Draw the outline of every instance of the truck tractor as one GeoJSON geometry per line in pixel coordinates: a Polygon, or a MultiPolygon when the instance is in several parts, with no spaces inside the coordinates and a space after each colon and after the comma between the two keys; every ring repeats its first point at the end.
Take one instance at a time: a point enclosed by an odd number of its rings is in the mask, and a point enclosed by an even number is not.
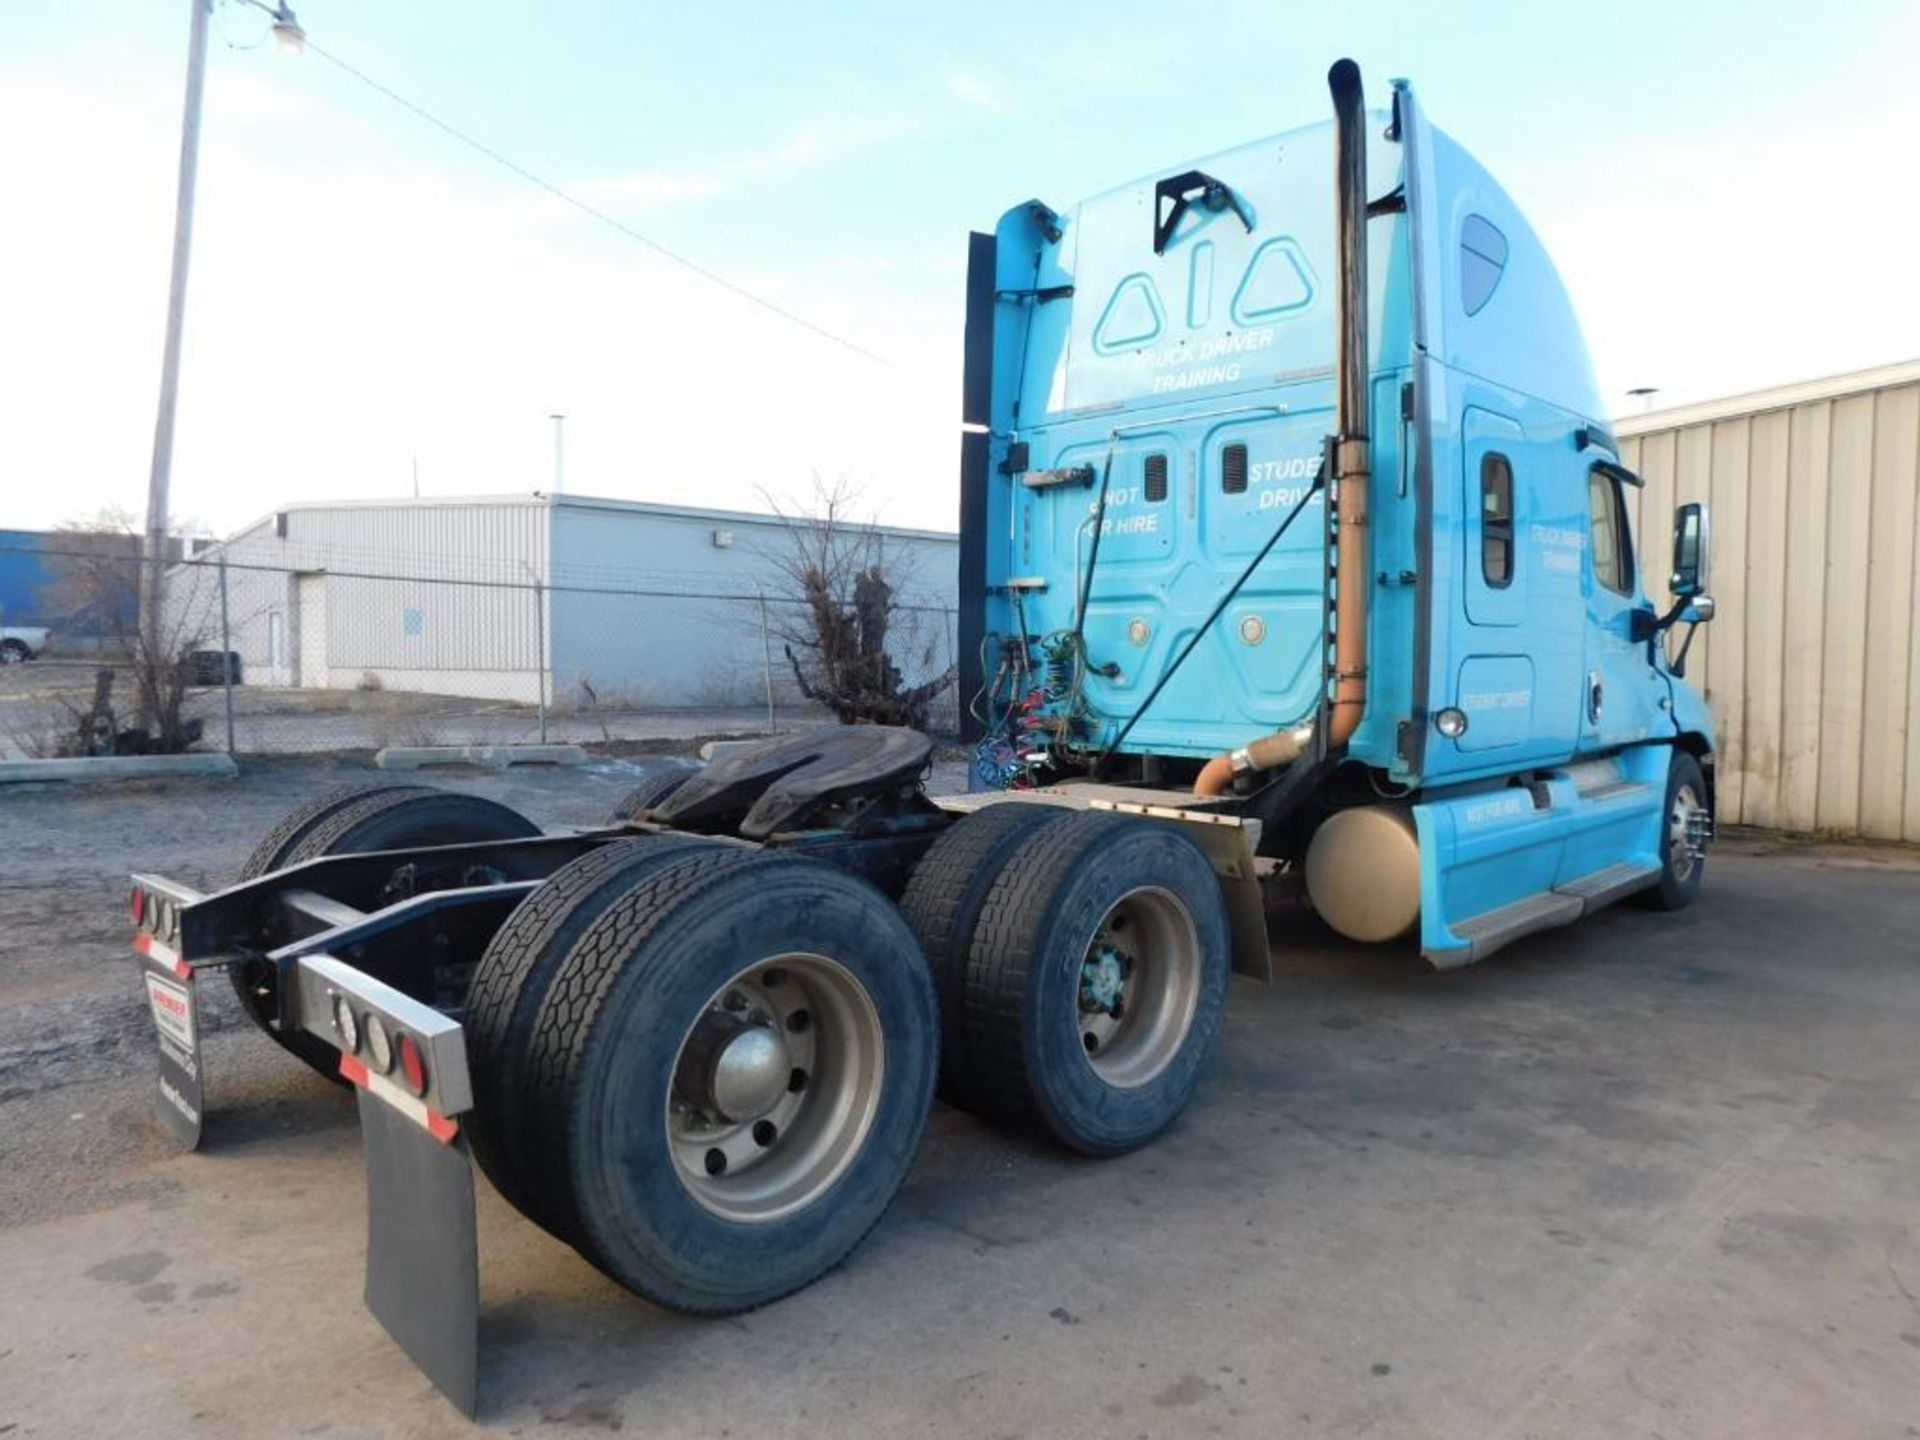
{"type": "Polygon", "coordinates": [[[1628,896],[1677,910],[1698,892],[1713,826],[1713,725],[1682,673],[1694,630],[1711,616],[1705,507],[1678,510],[1664,614],[1648,602],[1619,460],[1568,299],[1541,244],[1503,189],[1396,84],[1387,109],[1366,110],[1355,64],[1331,69],[1332,119],[1158,173],[1064,209],[1033,199],[970,239],[961,472],[961,578],[971,789],[935,799],[924,788],[932,743],[912,730],[855,726],[773,738],[700,765],[658,762],[602,826],[547,833],[495,802],[405,783],[322,794],[265,837],[231,887],[205,894],[157,876],[135,876],[131,912],[160,1044],[160,1111],[192,1146],[205,1109],[197,984],[218,969],[269,1037],[357,1093],[370,1191],[366,1299],[393,1337],[469,1412],[477,1371],[477,1243],[471,1158],[512,1205],[641,1297],[689,1313],[724,1315],[778,1300],[845,1259],[884,1212],[909,1170],[934,1097],[1097,1157],[1142,1147],[1182,1114],[1218,1034],[1232,974],[1269,978],[1263,885],[1296,884],[1327,926],[1356,941],[1399,942],[1444,970],[1628,896]]]}

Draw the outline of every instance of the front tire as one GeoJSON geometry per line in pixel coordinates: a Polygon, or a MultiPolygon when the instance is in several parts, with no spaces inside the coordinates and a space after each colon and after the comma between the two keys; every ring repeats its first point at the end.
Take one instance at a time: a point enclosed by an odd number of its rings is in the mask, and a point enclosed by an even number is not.
{"type": "Polygon", "coordinates": [[[530,1166],[564,1187],[570,1218],[561,1233],[612,1278],[659,1304],[689,1313],[726,1314],[757,1307],[806,1285],[841,1261],[879,1220],[906,1176],[925,1125],[938,1064],[936,1001],[917,943],[893,906],[864,880],[820,862],[716,846],[651,873],[589,927],[555,977],[530,1050],[538,1135],[546,1139],[553,1164],[529,1155],[530,1166]]]}
{"type": "Polygon", "coordinates": [[[13,637],[0,642],[0,665],[10,665],[23,664],[34,658],[31,649],[23,642],[13,637]]]}
{"type": "Polygon", "coordinates": [[[1659,852],[1661,871],[1658,884],[1644,893],[1650,907],[1666,911],[1680,911],[1692,903],[1703,883],[1706,861],[1703,844],[1696,847],[1690,833],[1704,818],[1710,832],[1711,814],[1704,772],[1696,756],[1676,748],[1671,757],[1660,831],[1659,852]]]}

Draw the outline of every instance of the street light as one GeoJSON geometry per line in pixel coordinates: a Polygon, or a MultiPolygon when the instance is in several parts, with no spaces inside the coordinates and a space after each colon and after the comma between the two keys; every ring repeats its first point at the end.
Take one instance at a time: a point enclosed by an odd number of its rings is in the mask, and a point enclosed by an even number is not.
{"type": "MultiPolygon", "coordinates": [[[[162,592],[169,513],[170,478],[186,288],[188,275],[209,17],[212,0],[191,0],[188,72],[184,105],[169,297],[161,382],[148,496],[140,596],[140,630],[148,664],[159,664],[162,592]]],[[[282,47],[298,52],[306,37],[290,8],[283,3],[269,4],[262,0],[237,0],[272,16],[272,32],[282,47]]]]}
{"type": "MultiPolygon", "coordinates": [[[[258,8],[266,9],[275,16],[271,31],[280,49],[297,55],[303,51],[306,37],[304,31],[290,9],[284,5],[272,7],[259,4],[258,8]]],[[[258,4],[258,0],[247,0],[247,3],[258,4]]]]}

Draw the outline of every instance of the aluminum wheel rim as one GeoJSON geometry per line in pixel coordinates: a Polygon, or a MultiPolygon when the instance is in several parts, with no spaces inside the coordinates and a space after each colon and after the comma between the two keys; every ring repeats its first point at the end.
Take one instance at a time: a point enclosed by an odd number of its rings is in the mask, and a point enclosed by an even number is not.
{"type": "Polygon", "coordinates": [[[680,1183],[702,1207],[729,1220],[752,1224],[777,1220],[813,1202],[834,1184],[858,1155],[878,1113],[884,1070],[884,1039],[877,1010],[865,987],[846,967],[826,955],[785,952],[745,967],[715,991],[684,1035],[676,1055],[666,1114],[669,1148],[680,1183]],[[783,1056],[786,1079],[763,1107],[752,1096],[754,1070],[742,1067],[743,1083],[727,1067],[729,1059],[745,1056],[745,1067],[765,1066],[771,1053],[783,1056]],[[719,1097],[748,1098],[727,1113],[719,1097]]]}
{"type": "Polygon", "coordinates": [[[1668,844],[1669,863],[1675,879],[1683,883],[1691,878],[1697,863],[1690,832],[1692,817],[1701,808],[1697,795],[1690,784],[1683,784],[1676,790],[1669,815],[1668,844]]]}
{"type": "Polygon", "coordinates": [[[1076,1012],[1079,1040],[1088,1064],[1103,1082],[1116,1088],[1136,1088],[1150,1083],[1168,1068],[1183,1047],[1198,1007],[1202,970],[1198,932],[1188,908],[1167,889],[1148,886],[1126,892],[1105,914],[1090,940],[1083,960],[1076,1012]],[[1111,987],[1097,985],[1114,953],[1125,961],[1117,995],[1119,1015],[1101,1006],[1111,987]]]}

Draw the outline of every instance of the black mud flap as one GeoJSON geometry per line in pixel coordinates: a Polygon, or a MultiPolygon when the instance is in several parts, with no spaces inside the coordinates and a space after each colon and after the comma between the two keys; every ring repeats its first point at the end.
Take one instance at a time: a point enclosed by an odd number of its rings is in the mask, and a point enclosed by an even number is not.
{"type": "Polygon", "coordinates": [[[357,1090],[369,1194],[365,1303],[395,1341],[446,1396],[472,1419],[477,1401],[478,1299],[477,1230],[472,1166],[465,1137],[457,1132],[443,1140],[361,1084],[357,1090]]]}
{"type": "Polygon", "coordinates": [[[162,1121],[187,1150],[197,1149],[202,1139],[204,1115],[204,1076],[193,969],[175,960],[170,952],[157,945],[140,953],[144,992],[158,1040],[157,1108],[162,1121]]]}

